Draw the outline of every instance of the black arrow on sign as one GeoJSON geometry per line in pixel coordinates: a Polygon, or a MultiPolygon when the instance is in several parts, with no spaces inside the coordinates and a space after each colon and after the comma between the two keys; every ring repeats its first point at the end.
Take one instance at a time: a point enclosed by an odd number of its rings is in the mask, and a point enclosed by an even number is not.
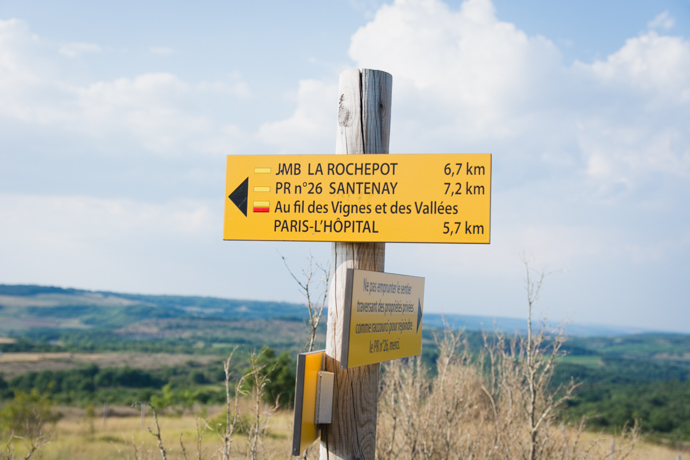
{"type": "Polygon", "coordinates": [[[249,189],[248,182],[248,177],[229,195],[229,198],[238,208],[246,217],[247,215],[248,189],[249,189]]]}
{"type": "Polygon", "coordinates": [[[422,310],[421,301],[422,300],[418,299],[418,308],[417,323],[417,327],[416,331],[418,334],[419,330],[419,327],[421,323],[422,319],[422,310]]]}

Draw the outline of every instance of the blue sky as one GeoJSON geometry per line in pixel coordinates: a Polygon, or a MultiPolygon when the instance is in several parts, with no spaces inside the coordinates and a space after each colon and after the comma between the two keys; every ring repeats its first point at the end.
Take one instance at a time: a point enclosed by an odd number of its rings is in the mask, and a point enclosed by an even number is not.
{"type": "Polygon", "coordinates": [[[0,282],[45,284],[100,290],[298,301],[302,298],[281,263],[279,252],[298,270],[311,252],[318,259],[327,259],[329,245],[304,243],[222,242],[225,154],[333,153],[338,73],[352,67],[384,69],[394,76],[391,153],[493,153],[492,245],[486,246],[388,244],[386,271],[426,277],[426,309],[438,312],[521,317],[525,315],[522,253],[549,271],[538,312],[552,319],[690,332],[690,212],[690,0],[579,2],[479,0],[444,2],[439,1],[165,2],[57,2],[22,0],[0,3],[0,282]]]}

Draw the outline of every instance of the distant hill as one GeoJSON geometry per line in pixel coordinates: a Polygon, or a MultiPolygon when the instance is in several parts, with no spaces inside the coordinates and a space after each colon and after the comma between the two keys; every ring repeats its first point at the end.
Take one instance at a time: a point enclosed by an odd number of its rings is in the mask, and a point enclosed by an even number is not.
{"type": "MultiPolygon", "coordinates": [[[[469,330],[482,330],[491,331],[495,328],[508,333],[526,333],[527,323],[526,319],[502,317],[498,317],[452,314],[424,313],[424,326],[443,328],[445,323],[454,328],[469,330]]],[[[591,336],[617,336],[656,332],[650,329],[606,325],[588,324],[568,323],[565,328],[565,333],[570,336],[586,337],[591,336]]],[[[551,323],[548,327],[557,327],[560,323],[551,323]]]]}
{"type": "MultiPolygon", "coordinates": [[[[0,284],[0,333],[17,333],[31,329],[69,329],[122,328],[141,321],[156,319],[200,318],[237,319],[266,319],[270,318],[305,319],[307,314],[304,305],[295,303],[217,298],[217,297],[131,294],[105,291],[96,291],[35,285],[10,285],[0,284]]],[[[444,321],[452,327],[470,330],[491,330],[495,327],[501,331],[522,333],[526,331],[526,319],[453,314],[443,314],[428,312],[424,314],[424,325],[439,328],[444,328],[444,321]]],[[[645,333],[654,331],[641,329],[599,325],[567,324],[566,333],[572,336],[609,336],[645,333]]]]}
{"type": "Polygon", "coordinates": [[[305,307],[294,303],[217,298],[213,297],[128,294],[104,291],[96,291],[33,285],[8,285],[0,284],[0,333],[19,332],[35,328],[82,329],[123,327],[143,320],[183,318],[255,319],[278,318],[305,318],[305,307]]]}

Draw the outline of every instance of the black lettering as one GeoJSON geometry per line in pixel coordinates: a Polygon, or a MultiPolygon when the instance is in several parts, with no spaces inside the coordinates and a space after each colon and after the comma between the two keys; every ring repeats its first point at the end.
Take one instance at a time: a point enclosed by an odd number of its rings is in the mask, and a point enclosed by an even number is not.
{"type": "Polygon", "coordinates": [[[277,175],[301,175],[301,166],[299,163],[291,164],[279,163],[277,175]]]}

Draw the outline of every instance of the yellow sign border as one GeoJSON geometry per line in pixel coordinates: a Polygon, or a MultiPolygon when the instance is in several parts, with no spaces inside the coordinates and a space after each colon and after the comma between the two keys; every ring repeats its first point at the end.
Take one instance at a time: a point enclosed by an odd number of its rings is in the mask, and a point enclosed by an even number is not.
{"type": "Polygon", "coordinates": [[[379,155],[320,155],[227,155],[223,240],[243,241],[385,242],[455,244],[490,244],[491,234],[492,154],[401,154],[379,155]]]}

